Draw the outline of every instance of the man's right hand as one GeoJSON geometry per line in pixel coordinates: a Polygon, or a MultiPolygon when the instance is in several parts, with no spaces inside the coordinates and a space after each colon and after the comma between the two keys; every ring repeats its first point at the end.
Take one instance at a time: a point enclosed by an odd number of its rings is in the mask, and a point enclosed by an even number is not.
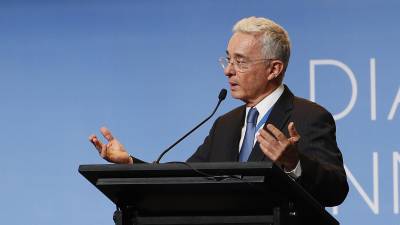
{"type": "Polygon", "coordinates": [[[125,149],[123,145],[115,138],[113,137],[111,133],[106,127],[103,127],[99,130],[108,142],[107,144],[103,144],[94,134],[90,136],[89,137],[90,142],[93,144],[99,153],[101,157],[109,162],[121,164],[133,164],[133,160],[129,155],[129,154],[125,149]]]}

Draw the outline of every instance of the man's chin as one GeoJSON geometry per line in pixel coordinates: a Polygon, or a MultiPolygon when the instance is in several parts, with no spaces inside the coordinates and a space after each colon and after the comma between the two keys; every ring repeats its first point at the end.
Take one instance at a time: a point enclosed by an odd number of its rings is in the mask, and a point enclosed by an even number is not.
{"type": "Polygon", "coordinates": [[[231,89],[231,94],[232,98],[240,100],[243,100],[243,94],[241,94],[241,93],[237,91],[232,91],[231,89]]]}

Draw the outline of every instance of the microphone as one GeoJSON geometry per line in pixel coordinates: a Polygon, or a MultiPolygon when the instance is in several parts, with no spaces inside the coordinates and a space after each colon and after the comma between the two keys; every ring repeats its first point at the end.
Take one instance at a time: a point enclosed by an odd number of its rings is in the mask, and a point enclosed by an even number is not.
{"type": "Polygon", "coordinates": [[[182,137],[177,141],[162,152],[156,161],[153,162],[158,164],[163,156],[175,146],[179,143],[189,135],[201,126],[206,122],[214,115],[218,108],[221,102],[225,99],[227,94],[227,90],[222,88],[218,96],[219,100],[216,106],[211,114],[204,120],[191,130],[182,137]]]}

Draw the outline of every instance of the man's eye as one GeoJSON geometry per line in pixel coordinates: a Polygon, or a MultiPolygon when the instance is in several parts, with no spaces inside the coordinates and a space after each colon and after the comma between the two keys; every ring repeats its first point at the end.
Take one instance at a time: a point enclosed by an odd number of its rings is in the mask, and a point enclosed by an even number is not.
{"type": "Polygon", "coordinates": [[[246,61],[242,60],[236,60],[236,63],[241,65],[246,64],[246,61]]]}

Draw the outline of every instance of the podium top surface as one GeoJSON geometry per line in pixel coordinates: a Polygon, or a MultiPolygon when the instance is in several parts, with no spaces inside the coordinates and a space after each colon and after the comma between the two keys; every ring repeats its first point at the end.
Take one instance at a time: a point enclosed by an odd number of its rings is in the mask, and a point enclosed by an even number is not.
{"type": "Polygon", "coordinates": [[[264,176],[274,165],[270,162],[250,162],[246,163],[230,162],[208,163],[196,163],[174,162],[169,163],[164,163],[160,164],[150,163],[142,163],[133,165],[121,164],[103,164],[81,165],[79,167],[79,172],[90,181],[94,183],[95,179],[101,178],[114,177],[124,178],[133,177],[148,177],[195,176],[204,176],[204,174],[199,173],[199,171],[211,175],[225,175],[229,174],[234,175],[259,175],[264,176]]]}

